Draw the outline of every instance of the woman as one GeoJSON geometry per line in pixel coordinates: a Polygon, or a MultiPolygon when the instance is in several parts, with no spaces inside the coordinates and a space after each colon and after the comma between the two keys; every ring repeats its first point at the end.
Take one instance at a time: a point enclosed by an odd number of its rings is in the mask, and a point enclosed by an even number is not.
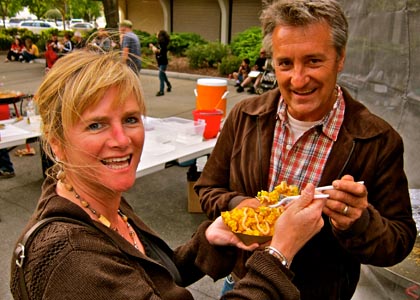
{"type": "MultiPolygon", "coordinates": [[[[192,295],[185,287],[207,274],[216,279],[226,276],[233,268],[237,247],[247,250],[254,250],[258,245],[245,246],[223,223],[220,218],[213,223],[207,221],[201,224],[191,240],[174,251],[149,228],[140,219],[122,196],[135,182],[137,169],[144,143],[144,129],[141,116],[145,113],[144,101],[138,76],[120,58],[118,52],[98,53],[82,50],[73,52],[59,59],[46,76],[36,95],[36,99],[43,122],[43,147],[56,164],[48,173],[37,208],[24,232],[38,221],[53,216],[65,217],[84,222],[87,226],[66,222],[52,222],[38,232],[26,252],[26,263],[23,270],[29,299],[192,299],[192,295]]],[[[309,185],[306,193],[289,207],[276,225],[276,231],[283,234],[273,237],[271,252],[256,251],[249,261],[250,273],[243,279],[244,285],[225,295],[224,299],[258,299],[262,297],[274,299],[298,299],[298,292],[289,280],[292,275],[287,268],[297,250],[322,227],[321,209],[323,205],[319,200],[312,202],[314,187],[309,185]],[[276,253],[277,249],[284,253],[284,259],[276,253]]],[[[13,259],[11,274],[11,290],[15,299],[20,299],[19,282],[19,269],[15,263],[16,255],[13,259]]]]}
{"type": "Polygon", "coordinates": [[[151,48],[154,53],[157,61],[159,72],[160,88],[156,95],[157,96],[164,96],[164,87],[166,82],[167,88],[167,92],[171,92],[172,87],[167,77],[166,72],[168,61],[167,53],[168,51],[168,45],[170,41],[169,34],[164,30],[158,31],[157,37],[158,41],[157,46],[152,45],[154,44],[149,44],[150,50],[151,48]]]}
{"type": "Polygon", "coordinates": [[[16,36],[13,43],[12,44],[10,49],[7,54],[7,59],[6,57],[5,62],[14,61],[12,60],[18,61],[20,57],[25,46],[19,36],[16,36]]]}
{"type": "Polygon", "coordinates": [[[23,51],[22,50],[22,55],[21,62],[24,63],[26,62],[33,63],[33,60],[39,57],[39,51],[38,47],[34,44],[30,38],[26,38],[25,41],[25,47],[23,51]]]}

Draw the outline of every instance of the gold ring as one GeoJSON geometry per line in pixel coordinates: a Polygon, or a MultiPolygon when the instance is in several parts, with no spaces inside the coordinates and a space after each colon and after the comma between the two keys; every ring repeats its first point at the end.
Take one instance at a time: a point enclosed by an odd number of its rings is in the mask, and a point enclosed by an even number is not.
{"type": "Polygon", "coordinates": [[[346,204],[345,208],[344,208],[342,213],[343,215],[347,215],[348,213],[349,208],[346,204]]]}

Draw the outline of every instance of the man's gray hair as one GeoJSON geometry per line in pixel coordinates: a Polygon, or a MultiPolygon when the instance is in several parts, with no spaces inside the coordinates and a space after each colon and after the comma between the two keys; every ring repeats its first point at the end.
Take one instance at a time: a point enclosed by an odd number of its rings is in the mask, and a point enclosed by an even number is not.
{"type": "Polygon", "coordinates": [[[345,49],[348,37],[348,23],[344,13],[338,2],[334,0],[278,0],[271,4],[266,5],[260,17],[262,25],[263,37],[263,47],[271,56],[272,52],[272,34],[274,30],[278,25],[291,26],[302,26],[325,21],[331,28],[333,44],[339,56],[343,54],[345,49]]]}

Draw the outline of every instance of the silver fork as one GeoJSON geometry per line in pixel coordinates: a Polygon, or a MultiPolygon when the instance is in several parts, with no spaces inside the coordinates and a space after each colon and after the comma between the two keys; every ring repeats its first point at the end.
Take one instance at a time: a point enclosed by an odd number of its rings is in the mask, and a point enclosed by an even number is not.
{"type": "MultiPolygon", "coordinates": [[[[300,195],[295,195],[297,196],[287,196],[283,198],[278,202],[274,204],[267,206],[273,208],[289,203],[291,201],[296,199],[300,197],[300,195]]],[[[331,185],[327,185],[329,186],[323,186],[315,188],[315,191],[319,191],[331,190],[335,188],[331,185]]],[[[316,194],[314,195],[314,199],[318,199],[327,198],[330,196],[328,194],[324,194],[320,193],[322,194],[316,194]]],[[[364,184],[364,181],[359,181],[356,183],[363,184],[364,184]]]]}
{"type": "MultiPolygon", "coordinates": [[[[295,196],[287,196],[283,198],[278,202],[274,204],[268,206],[268,207],[273,208],[286,204],[292,201],[293,200],[297,199],[302,195],[297,195],[295,196]]],[[[327,198],[330,196],[328,194],[324,194],[320,193],[322,194],[316,194],[314,195],[314,199],[318,199],[327,198]]]]}

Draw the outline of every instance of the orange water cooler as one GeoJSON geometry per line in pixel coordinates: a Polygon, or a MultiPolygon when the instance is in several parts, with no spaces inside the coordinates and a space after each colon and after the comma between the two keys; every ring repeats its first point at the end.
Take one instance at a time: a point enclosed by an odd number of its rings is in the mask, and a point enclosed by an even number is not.
{"type": "Polygon", "coordinates": [[[227,90],[228,83],[226,79],[212,78],[202,78],[197,80],[197,85],[194,91],[196,98],[196,110],[210,110],[219,109],[223,111],[223,118],[226,114],[226,98],[229,92],[227,90]]]}

